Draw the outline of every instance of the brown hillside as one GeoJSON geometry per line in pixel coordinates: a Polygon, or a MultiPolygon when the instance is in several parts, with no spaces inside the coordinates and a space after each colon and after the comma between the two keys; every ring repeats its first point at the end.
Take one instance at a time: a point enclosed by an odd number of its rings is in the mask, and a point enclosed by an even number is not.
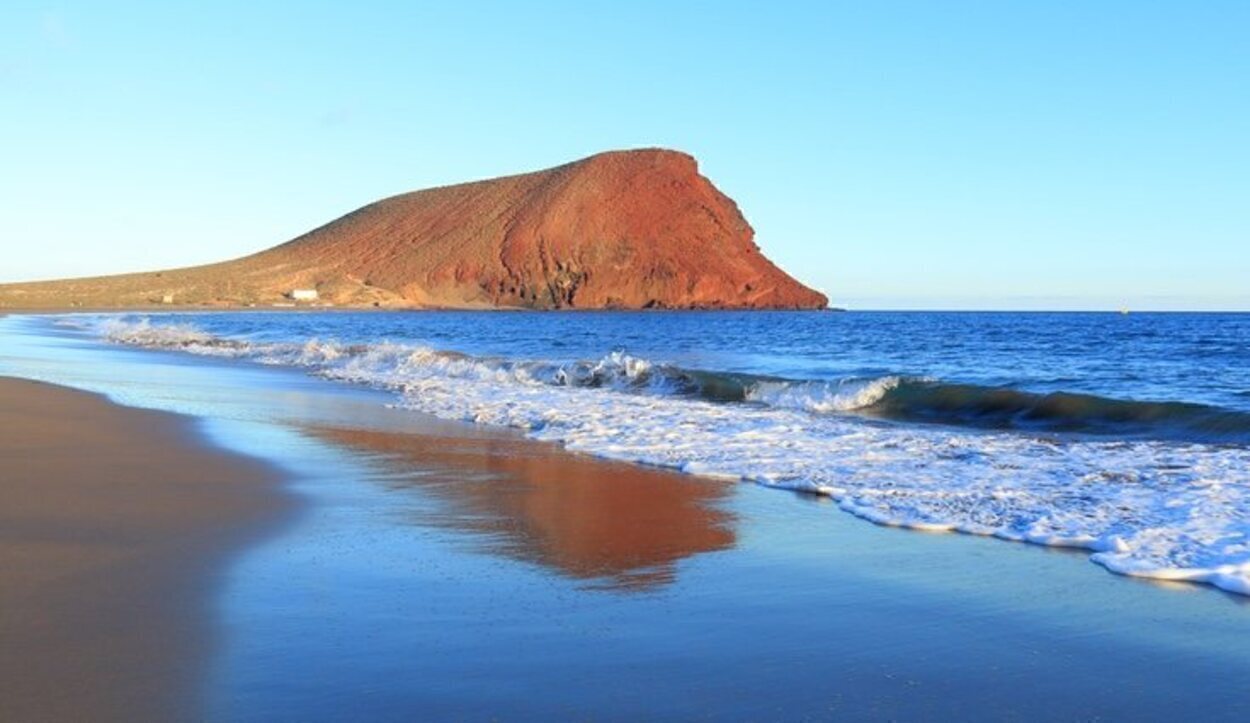
{"type": "Polygon", "coordinates": [[[500,307],[559,308],[824,308],[826,297],[796,282],[761,255],[753,240],[754,232],[733,202],[699,174],[695,160],[686,154],[664,150],[608,152],[545,171],[414,192],[373,203],[275,248],[234,261],[169,271],[38,283],[0,285],[0,307],[81,306],[144,306],[172,299],[173,304],[239,305],[284,303],[294,289],[317,289],[320,301],[342,305],[477,308],[500,307]]]}

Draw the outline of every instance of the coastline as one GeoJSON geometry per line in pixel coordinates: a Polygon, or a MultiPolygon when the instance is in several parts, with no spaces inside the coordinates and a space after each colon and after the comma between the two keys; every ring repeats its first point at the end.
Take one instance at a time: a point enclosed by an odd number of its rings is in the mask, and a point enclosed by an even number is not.
{"type": "Polygon", "coordinates": [[[200,644],[176,649],[186,663],[177,710],[223,721],[411,720],[416,713],[432,719],[656,719],[741,718],[1047,719],[1176,717],[1203,706],[1210,719],[1244,719],[1246,599],[1183,585],[1166,585],[1102,573],[1077,553],[961,535],[905,534],[845,515],[826,499],[597,459],[518,435],[387,407],[388,395],[287,369],[165,351],[103,345],[57,326],[12,324],[0,338],[0,367],[8,373],[105,393],[121,404],[191,415],[204,439],[250,458],[264,458],[286,472],[290,491],[307,501],[296,520],[221,565],[188,572],[212,583],[211,630],[193,593],[182,597],[200,644]]]}
{"type": "Polygon", "coordinates": [[[0,503],[3,532],[0,542],[0,674],[5,695],[0,696],[0,720],[173,720],[197,718],[202,675],[216,641],[210,601],[223,562],[289,511],[291,500],[278,488],[278,474],[264,464],[214,449],[199,439],[190,419],[169,413],[123,407],[94,394],[29,380],[0,377],[0,459],[4,459],[0,503]]]}
{"type": "Polygon", "coordinates": [[[313,305],[309,304],[274,304],[270,305],[146,305],[124,306],[45,306],[24,307],[0,305],[0,317],[7,315],[38,316],[79,314],[243,313],[252,312],[307,313],[345,312],[349,313],[462,312],[476,312],[582,314],[625,312],[655,314],[688,313],[778,313],[825,312],[844,313],[851,309],[833,306],[809,309],[702,306],[663,308],[569,307],[555,308],[533,308],[517,306],[449,306],[433,305],[383,306],[340,304],[313,305]]]}

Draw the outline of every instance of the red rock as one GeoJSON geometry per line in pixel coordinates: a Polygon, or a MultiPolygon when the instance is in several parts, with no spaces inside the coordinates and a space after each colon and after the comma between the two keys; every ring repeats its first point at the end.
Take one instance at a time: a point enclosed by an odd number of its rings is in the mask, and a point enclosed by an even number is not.
{"type": "MultiPolygon", "coordinates": [[[[141,274],[76,281],[80,303],[103,305],[152,303],[172,293],[176,303],[272,303],[296,288],[316,288],[323,300],[343,305],[566,308],[825,308],[827,298],[795,281],[765,258],[753,241],[754,233],[735,203],[700,175],[693,157],[668,150],[606,152],[545,171],[407,193],[373,203],[271,250],[230,262],[153,274],[141,274]]],[[[14,301],[13,286],[0,287],[0,304],[14,301]]]]}

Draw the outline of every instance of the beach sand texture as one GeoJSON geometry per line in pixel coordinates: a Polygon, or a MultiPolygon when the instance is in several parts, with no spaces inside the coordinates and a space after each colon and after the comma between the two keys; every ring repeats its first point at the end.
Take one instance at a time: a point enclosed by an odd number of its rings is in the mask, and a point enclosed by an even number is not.
{"type": "Polygon", "coordinates": [[[172,414],[119,407],[98,396],[31,381],[0,378],[0,629],[0,721],[175,720],[191,717],[202,668],[213,645],[213,624],[206,600],[214,585],[214,571],[227,554],[275,520],[285,506],[273,472],[260,463],[215,452],[198,444],[190,421],[172,414]]]}

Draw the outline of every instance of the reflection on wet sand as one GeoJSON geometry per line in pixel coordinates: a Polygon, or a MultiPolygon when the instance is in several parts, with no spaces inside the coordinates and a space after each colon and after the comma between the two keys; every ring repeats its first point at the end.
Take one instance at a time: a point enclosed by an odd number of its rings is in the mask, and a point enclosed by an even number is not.
{"type": "Polygon", "coordinates": [[[442,503],[436,512],[418,514],[419,523],[472,533],[488,551],[546,566],[571,577],[592,581],[596,587],[624,590],[646,590],[674,581],[677,561],[698,554],[731,548],[735,541],[732,516],[719,505],[730,493],[733,485],[574,455],[550,445],[509,438],[450,438],[360,430],[322,429],[313,432],[319,437],[369,454],[399,487],[418,486],[442,503]]]}

